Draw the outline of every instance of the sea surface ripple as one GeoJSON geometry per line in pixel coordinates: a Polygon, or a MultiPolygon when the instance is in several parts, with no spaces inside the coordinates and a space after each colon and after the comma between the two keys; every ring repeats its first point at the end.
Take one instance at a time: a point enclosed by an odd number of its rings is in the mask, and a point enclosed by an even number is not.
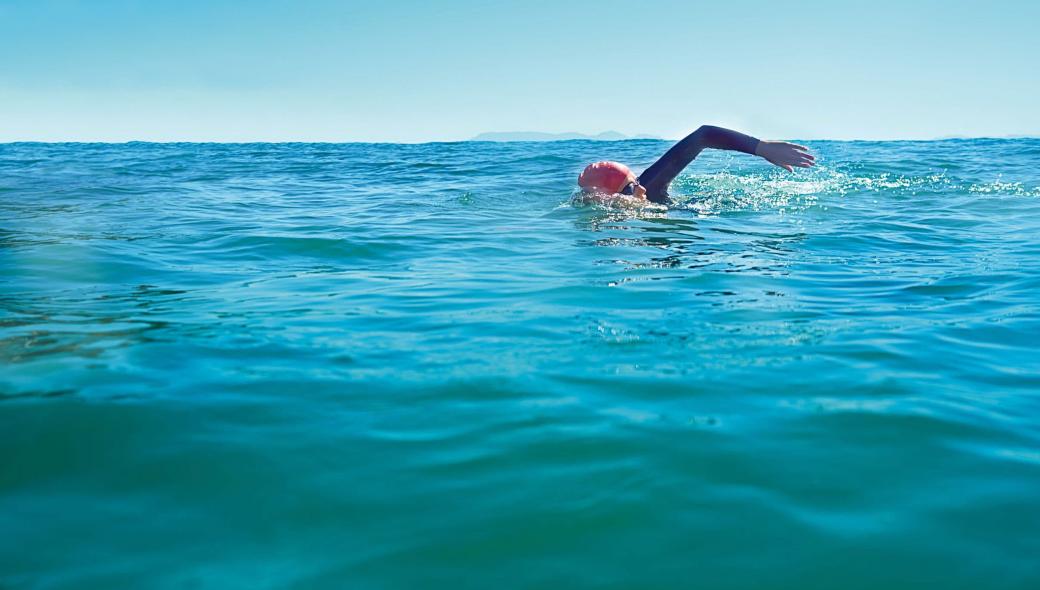
{"type": "Polygon", "coordinates": [[[642,170],[669,146],[661,141],[425,144],[3,144],[0,156],[0,587],[7,588],[904,588],[1039,588],[1040,565],[1040,139],[922,142],[808,142],[821,165],[792,175],[741,154],[707,152],[672,186],[679,203],[665,212],[573,204],[576,174],[589,160],[616,159],[642,170]]]}

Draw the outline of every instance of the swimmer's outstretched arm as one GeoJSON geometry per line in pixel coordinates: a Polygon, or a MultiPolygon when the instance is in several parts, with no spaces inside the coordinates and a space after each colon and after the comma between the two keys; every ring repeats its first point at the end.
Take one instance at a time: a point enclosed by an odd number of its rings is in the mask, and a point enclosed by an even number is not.
{"type": "Polygon", "coordinates": [[[735,131],[714,126],[706,125],[699,128],[671,148],[656,162],[640,175],[639,182],[646,190],[647,198],[655,202],[668,202],[668,187],[672,180],[706,148],[721,149],[741,152],[762,157],[771,163],[792,172],[794,167],[811,167],[815,160],[806,147],[785,142],[763,141],[748,135],[735,131]]]}

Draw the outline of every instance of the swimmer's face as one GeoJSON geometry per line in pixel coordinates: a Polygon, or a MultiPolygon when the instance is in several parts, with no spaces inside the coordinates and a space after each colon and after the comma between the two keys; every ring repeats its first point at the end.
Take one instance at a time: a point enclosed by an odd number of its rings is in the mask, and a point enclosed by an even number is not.
{"type": "Polygon", "coordinates": [[[622,194],[631,195],[636,198],[641,199],[645,199],[646,193],[646,189],[638,181],[635,175],[630,172],[626,181],[626,183],[622,188],[620,192],[622,194]]]}

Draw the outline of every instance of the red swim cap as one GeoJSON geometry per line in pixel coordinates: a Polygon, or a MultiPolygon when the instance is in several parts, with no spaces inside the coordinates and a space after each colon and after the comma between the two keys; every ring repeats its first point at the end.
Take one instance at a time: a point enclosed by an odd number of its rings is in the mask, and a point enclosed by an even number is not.
{"type": "Polygon", "coordinates": [[[579,186],[588,191],[598,190],[613,193],[620,192],[628,182],[628,178],[632,171],[626,166],[617,162],[607,161],[600,161],[587,166],[580,175],[578,181],[579,186]]]}

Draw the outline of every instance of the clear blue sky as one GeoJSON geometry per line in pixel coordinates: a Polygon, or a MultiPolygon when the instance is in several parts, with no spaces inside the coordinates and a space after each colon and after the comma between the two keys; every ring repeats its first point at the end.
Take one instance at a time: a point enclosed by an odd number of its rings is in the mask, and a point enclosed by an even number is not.
{"type": "Polygon", "coordinates": [[[608,130],[676,137],[704,122],[731,126],[766,138],[930,138],[946,136],[1040,135],[1040,2],[1033,0],[949,1],[833,1],[717,0],[598,1],[344,0],[0,0],[0,140],[430,141],[466,139],[484,131],[598,132],[608,130]]]}

